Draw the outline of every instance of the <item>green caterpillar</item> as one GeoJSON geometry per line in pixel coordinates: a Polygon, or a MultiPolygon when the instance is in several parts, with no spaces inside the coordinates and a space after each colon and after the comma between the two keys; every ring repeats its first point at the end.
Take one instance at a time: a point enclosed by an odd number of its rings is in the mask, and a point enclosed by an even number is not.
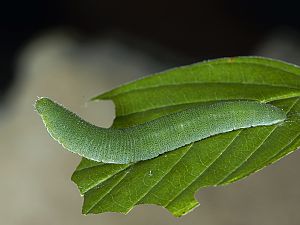
{"type": "Polygon", "coordinates": [[[47,98],[41,98],[36,101],[35,108],[40,115],[50,135],[67,149],[84,157],[92,160],[107,163],[124,164],[144,160],[148,160],[166,152],[171,151],[188,144],[215,135],[243,128],[267,125],[272,125],[286,120],[286,115],[282,110],[271,105],[252,101],[235,101],[215,103],[207,106],[195,106],[185,110],[173,113],[139,125],[127,128],[100,128],[85,121],[75,114],[66,109],[62,106],[47,98]]]}

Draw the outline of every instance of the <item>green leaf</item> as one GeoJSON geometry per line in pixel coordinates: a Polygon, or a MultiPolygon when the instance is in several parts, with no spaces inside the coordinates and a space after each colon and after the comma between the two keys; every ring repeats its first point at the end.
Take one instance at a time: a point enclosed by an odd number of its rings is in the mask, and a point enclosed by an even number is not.
{"type": "Polygon", "coordinates": [[[154,204],[162,206],[167,209],[175,216],[179,217],[189,212],[199,204],[194,198],[194,194],[201,188],[227,184],[245,177],[278,160],[284,156],[296,150],[300,143],[300,100],[300,68],[283,62],[257,57],[238,57],[214,60],[178,68],[161,73],[130,83],[98,96],[93,99],[111,99],[115,103],[117,116],[114,122],[113,127],[126,127],[142,123],[176,111],[184,109],[196,104],[210,104],[217,101],[224,101],[236,99],[248,99],[271,103],[287,112],[288,120],[278,125],[249,128],[222,134],[205,139],[162,155],[154,159],[126,165],[106,164],[91,161],[83,158],[72,177],[84,197],[83,214],[93,213],[114,212],[128,213],[136,204],[154,204]]]}

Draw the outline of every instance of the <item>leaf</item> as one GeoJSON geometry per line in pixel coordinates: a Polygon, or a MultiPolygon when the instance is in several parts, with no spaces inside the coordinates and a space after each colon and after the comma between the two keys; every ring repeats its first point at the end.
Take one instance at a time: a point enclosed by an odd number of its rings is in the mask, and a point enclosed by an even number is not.
{"type": "Polygon", "coordinates": [[[130,83],[98,96],[93,99],[111,99],[115,103],[117,116],[114,122],[113,127],[126,127],[142,123],[176,111],[184,109],[196,104],[210,104],[217,101],[224,101],[236,99],[248,99],[271,103],[287,112],[288,120],[278,125],[249,128],[222,134],[202,140],[150,160],[124,165],[98,163],[83,158],[72,177],[84,197],[83,214],[93,213],[114,212],[128,213],[136,204],[154,204],[162,206],[178,217],[188,213],[199,204],[193,196],[200,188],[228,184],[243,178],[278,160],[284,156],[296,150],[300,143],[300,100],[300,68],[296,66],[279,61],[257,57],[239,57],[214,60],[178,68],[161,73],[130,83]]]}

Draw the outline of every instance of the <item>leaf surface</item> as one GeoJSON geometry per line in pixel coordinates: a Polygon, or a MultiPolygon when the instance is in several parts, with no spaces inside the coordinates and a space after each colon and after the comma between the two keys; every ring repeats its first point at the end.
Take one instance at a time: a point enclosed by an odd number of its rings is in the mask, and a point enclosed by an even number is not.
{"type": "Polygon", "coordinates": [[[167,114],[184,109],[196,104],[211,104],[217,101],[224,101],[240,99],[248,99],[271,103],[287,112],[288,119],[283,123],[276,125],[243,129],[211,137],[194,143],[165,154],[153,159],[125,165],[107,164],[95,162],[83,158],[72,177],[84,197],[83,214],[93,213],[114,212],[128,213],[136,204],[154,204],[162,206],[167,209],[175,216],[179,217],[189,212],[199,204],[194,195],[201,188],[212,186],[228,184],[243,178],[278,160],[284,156],[296,150],[300,143],[300,99],[300,68],[296,66],[279,61],[257,57],[239,57],[214,60],[174,69],[150,76],[130,83],[98,96],[93,99],[112,99],[116,106],[116,116],[113,127],[127,127],[149,121],[167,114]]]}

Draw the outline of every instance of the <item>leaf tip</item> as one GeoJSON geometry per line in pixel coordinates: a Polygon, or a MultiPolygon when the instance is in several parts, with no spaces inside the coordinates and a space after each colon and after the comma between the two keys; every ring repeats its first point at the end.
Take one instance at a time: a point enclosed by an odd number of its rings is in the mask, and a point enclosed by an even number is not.
{"type": "Polygon", "coordinates": [[[111,91],[107,92],[105,92],[99,95],[93,97],[88,101],[96,101],[103,100],[107,100],[111,99],[111,91]]]}
{"type": "Polygon", "coordinates": [[[169,209],[173,216],[177,217],[178,218],[185,215],[189,213],[199,206],[200,206],[200,204],[197,200],[193,199],[195,200],[191,202],[184,207],[183,207],[176,209],[169,209]]]}

